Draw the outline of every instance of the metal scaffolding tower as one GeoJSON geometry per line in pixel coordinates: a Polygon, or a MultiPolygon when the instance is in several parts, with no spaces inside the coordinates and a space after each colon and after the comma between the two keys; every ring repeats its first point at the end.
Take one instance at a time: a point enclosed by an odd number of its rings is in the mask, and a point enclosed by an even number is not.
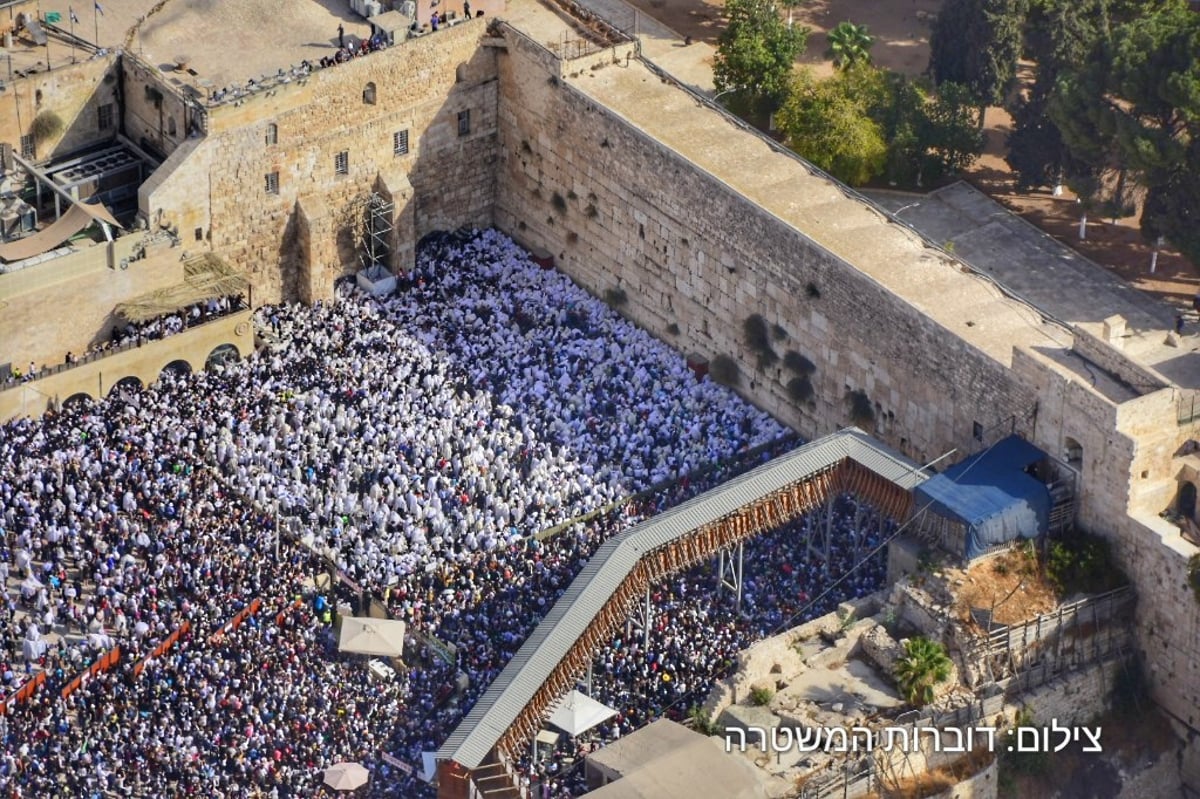
{"type": "Polygon", "coordinates": [[[360,257],[363,269],[369,270],[380,265],[386,268],[389,251],[388,241],[393,229],[393,216],[394,204],[377,193],[373,193],[368,200],[362,222],[361,240],[362,250],[360,257]]]}

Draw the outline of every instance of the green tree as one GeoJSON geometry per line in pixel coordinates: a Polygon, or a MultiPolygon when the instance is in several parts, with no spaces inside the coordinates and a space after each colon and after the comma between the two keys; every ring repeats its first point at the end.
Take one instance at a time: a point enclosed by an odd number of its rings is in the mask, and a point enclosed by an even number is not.
{"type": "Polygon", "coordinates": [[[917,637],[908,640],[905,644],[905,653],[895,662],[894,673],[901,691],[909,703],[915,705],[925,705],[933,701],[937,684],[947,681],[951,672],[952,663],[941,645],[924,637],[917,637]]]}
{"type": "Polygon", "coordinates": [[[1049,113],[1049,105],[1059,76],[1065,71],[1081,68],[1108,31],[1111,0],[1031,0],[1025,31],[1024,44],[1025,57],[1034,63],[1035,79],[1028,91],[1017,95],[1007,107],[1014,123],[1006,142],[1008,150],[1006,160],[1017,174],[1019,185],[1024,188],[1061,184],[1067,167],[1068,151],[1061,132],[1049,113]]]}
{"type": "Polygon", "coordinates": [[[967,87],[981,108],[1002,103],[1015,77],[1017,62],[1021,49],[1023,25],[1027,0],[944,0],[931,32],[929,71],[936,83],[953,82],[967,87]]]}
{"type": "Polygon", "coordinates": [[[984,136],[978,119],[982,112],[975,107],[972,93],[967,87],[951,82],[945,82],[938,86],[936,94],[924,107],[925,119],[921,139],[932,166],[942,174],[954,174],[965,169],[979,157],[984,147],[984,136]]]}
{"type": "Polygon", "coordinates": [[[875,40],[868,32],[867,25],[857,25],[846,20],[835,26],[828,34],[829,46],[825,55],[832,60],[835,68],[840,70],[853,66],[870,62],[870,50],[875,40]]]}
{"type": "Polygon", "coordinates": [[[775,110],[786,95],[796,58],[804,49],[809,32],[807,28],[790,26],[780,19],[777,7],[772,0],[729,0],[725,7],[729,23],[719,37],[713,68],[714,83],[718,93],[734,93],[750,112],[767,113],[775,110]]]}
{"type": "Polygon", "coordinates": [[[800,155],[838,179],[850,185],[861,185],[880,173],[887,160],[888,147],[882,128],[870,115],[872,93],[863,91],[864,87],[876,85],[875,79],[862,71],[879,72],[869,67],[858,67],[823,81],[816,81],[809,69],[802,70],[793,83],[792,89],[776,117],[776,124],[783,133],[787,144],[800,155]]]}

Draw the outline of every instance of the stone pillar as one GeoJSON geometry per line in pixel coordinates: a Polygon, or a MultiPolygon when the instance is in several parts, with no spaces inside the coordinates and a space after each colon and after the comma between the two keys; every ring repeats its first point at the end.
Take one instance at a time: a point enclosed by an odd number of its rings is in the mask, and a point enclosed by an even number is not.
{"type": "Polygon", "coordinates": [[[375,191],[393,204],[392,232],[388,240],[389,258],[388,268],[397,276],[408,274],[414,268],[416,248],[415,193],[407,175],[399,169],[385,173],[381,171],[377,176],[375,191]]]}
{"type": "Polygon", "coordinates": [[[298,272],[295,283],[300,301],[309,304],[322,300],[332,299],[334,278],[341,272],[337,254],[335,221],[325,201],[316,195],[307,195],[297,200],[294,213],[298,255],[298,272]]]}

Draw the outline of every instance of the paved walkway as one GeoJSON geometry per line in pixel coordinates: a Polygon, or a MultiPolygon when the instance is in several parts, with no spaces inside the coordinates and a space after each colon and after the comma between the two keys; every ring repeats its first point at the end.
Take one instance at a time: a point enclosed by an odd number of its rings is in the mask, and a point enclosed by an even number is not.
{"type": "Polygon", "coordinates": [[[865,194],[905,223],[938,243],[952,243],[955,256],[1051,316],[1101,337],[1104,319],[1117,313],[1126,319],[1129,328],[1121,348],[1132,359],[1157,371],[1174,384],[1187,388],[1200,388],[1200,328],[1192,319],[1178,347],[1165,344],[1174,324],[1175,309],[1169,304],[1144,293],[1016,215],[970,185],[960,182],[925,195],[871,190],[865,194]]]}

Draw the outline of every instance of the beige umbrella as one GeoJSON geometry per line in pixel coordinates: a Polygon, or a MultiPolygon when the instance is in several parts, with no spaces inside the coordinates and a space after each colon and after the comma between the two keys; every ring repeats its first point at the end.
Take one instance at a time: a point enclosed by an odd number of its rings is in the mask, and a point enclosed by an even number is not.
{"type": "Polygon", "coordinates": [[[342,616],[338,651],[389,657],[402,657],[404,651],[405,625],[403,621],[372,618],[342,616]]]}
{"type": "Polygon", "coordinates": [[[327,768],[324,773],[324,784],[337,791],[349,791],[354,790],[366,784],[369,778],[369,771],[359,763],[349,762],[342,762],[327,768]]]}

